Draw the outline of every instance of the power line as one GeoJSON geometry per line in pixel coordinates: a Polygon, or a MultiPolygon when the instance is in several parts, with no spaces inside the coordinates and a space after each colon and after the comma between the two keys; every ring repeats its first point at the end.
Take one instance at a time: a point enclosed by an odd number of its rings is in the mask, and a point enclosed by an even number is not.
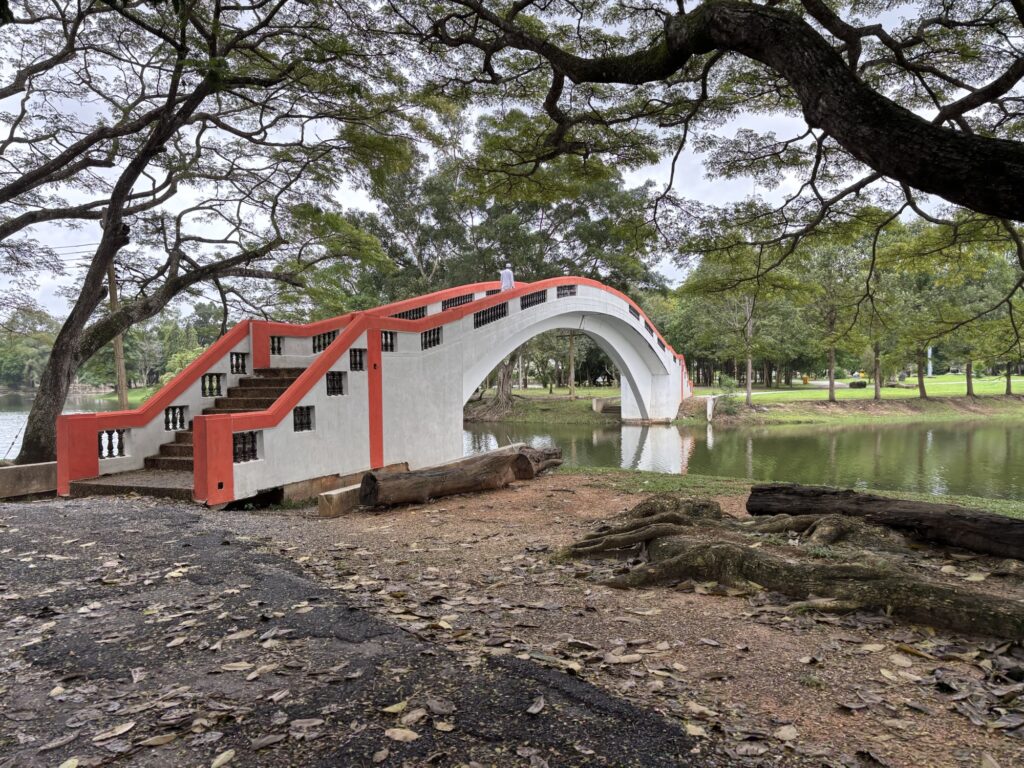
{"type": "Polygon", "coordinates": [[[45,246],[53,250],[72,249],[80,249],[85,247],[98,245],[100,241],[93,242],[90,242],[74,244],[59,245],[45,246]]]}

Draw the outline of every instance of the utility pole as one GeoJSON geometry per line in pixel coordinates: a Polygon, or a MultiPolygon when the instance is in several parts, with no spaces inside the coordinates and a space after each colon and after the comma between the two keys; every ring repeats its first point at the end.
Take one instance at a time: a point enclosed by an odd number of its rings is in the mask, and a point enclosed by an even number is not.
{"type": "Polygon", "coordinates": [[[576,400],[575,383],[575,368],[574,345],[575,331],[569,331],[568,354],[568,377],[569,399],[576,400]]]}
{"type": "MultiPolygon", "coordinates": [[[[113,340],[114,361],[116,377],[116,390],[120,409],[128,410],[127,387],[127,381],[124,352],[123,337],[119,333],[113,340]]],[[[112,259],[108,266],[108,284],[110,313],[115,314],[119,308],[115,266],[112,259]]]]}

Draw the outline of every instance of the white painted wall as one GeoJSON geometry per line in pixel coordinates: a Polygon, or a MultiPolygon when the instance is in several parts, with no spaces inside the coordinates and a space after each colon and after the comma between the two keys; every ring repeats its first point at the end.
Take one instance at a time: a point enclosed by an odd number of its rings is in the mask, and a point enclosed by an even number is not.
{"type": "Polygon", "coordinates": [[[449,325],[442,328],[443,340],[441,345],[421,352],[420,333],[401,333],[397,335],[395,352],[382,352],[383,435],[385,465],[408,460],[411,469],[431,466],[462,456],[462,426],[463,422],[462,371],[452,353],[449,341],[452,334],[449,325]]]}
{"type": "MultiPolygon", "coordinates": [[[[330,370],[347,371],[347,395],[327,396],[326,375],[300,401],[299,406],[314,405],[314,430],[295,433],[293,419],[290,413],[276,426],[262,431],[262,442],[258,460],[234,464],[234,495],[240,499],[293,482],[336,474],[343,475],[369,469],[368,372],[349,370],[349,354],[344,352],[330,370]]],[[[366,336],[364,332],[352,346],[358,348],[366,348],[366,336]]]]}

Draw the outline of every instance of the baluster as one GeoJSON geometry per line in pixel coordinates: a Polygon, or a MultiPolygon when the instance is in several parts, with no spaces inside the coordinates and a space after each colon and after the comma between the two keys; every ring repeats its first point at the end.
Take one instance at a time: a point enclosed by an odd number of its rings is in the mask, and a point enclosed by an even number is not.
{"type": "Polygon", "coordinates": [[[104,458],[103,432],[99,431],[97,435],[98,439],[98,453],[100,459],[104,458]]]}
{"type": "Polygon", "coordinates": [[[125,429],[117,429],[116,431],[118,440],[117,447],[117,456],[121,457],[125,456],[125,429]]]}

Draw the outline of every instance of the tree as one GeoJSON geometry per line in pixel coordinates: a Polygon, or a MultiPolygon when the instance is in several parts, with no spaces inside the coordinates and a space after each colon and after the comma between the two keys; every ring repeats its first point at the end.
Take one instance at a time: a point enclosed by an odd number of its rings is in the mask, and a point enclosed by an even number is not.
{"type": "MultiPolygon", "coordinates": [[[[904,23],[890,32],[883,23],[857,23],[858,3],[801,0],[792,8],[729,0],[706,0],[695,5],[678,3],[671,9],[657,3],[640,6],[615,2],[571,6],[524,1],[505,6],[481,0],[450,0],[444,3],[390,4],[404,31],[438,50],[448,49],[448,71],[459,82],[498,86],[504,94],[541,105],[550,127],[534,126],[533,143],[525,143],[515,165],[520,169],[561,154],[635,151],[635,143],[621,139],[637,122],[678,128],[675,143],[732,109],[801,111],[808,127],[805,134],[822,162],[808,168],[811,194],[841,162],[849,168],[844,177],[859,170],[850,157],[874,171],[840,193],[843,198],[883,176],[906,188],[932,194],[981,213],[1011,219],[1024,219],[1024,146],[1013,138],[1014,92],[1024,72],[1024,59],[1004,39],[1019,33],[1024,21],[1024,4],[980,2],[912,3],[904,23]],[[548,72],[545,90],[538,80],[540,67],[548,72]],[[955,44],[959,55],[946,55],[955,44]]],[[[791,158],[797,142],[778,142],[771,154],[791,158]]],[[[743,156],[752,164],[762,148],[750,146],[743,156]]]]}
{"type": "Polygon", "coordinates": [[[670,161],[667,182],[651,213],[674,247],[681,231],[706,237],[698,252],[711,253],[729,229],[741,228],[747,233],[729,246],[769,271],[779,268],[817,228],[855,219],[867,202],[888,213],[875,221],[876,236],[893,220],[918,218],[946,229],[956,239],[974,226],[995,226],[1024,267],[1024,250],[1015,220],[1024,220],[1024,142],[1020,141],[1019,101],[1024,58],[1014,43],[1024,28],[1024,3],[914,1],[895,4],[813,0],[757,3],[734,0],[635,4],[612,0],[581,4],[455,0],[389,4],[399,29],[442,62],[430,75],[442,89],[479,94],[490,104],[518,111],[517,129],[494,139],[488,167],[515,178],[528,177],[556,157],[613,158],[622,169],[648,166],[652,154],[670,161]],[[710,176],[751,179],[762,193],[759,206],[715,206],[677,193],[678,161],[686,154],[698,154],[710,176]],[[786,134],[753,128],[751,117],[796,117],[786,134]]]}
{"type": "Polygon", "coordinates": [[[327,3],[250,2],[228,5],[201,0],[148,4],[49,2],[29,0],[0,35],[7,62],[0,96],[18,99],[0,146],[0,271],[58,271],[66,266],[54,251],[33,242],[31,229],[45,223],[90,227],[97,243],[85,253],[70,311],[55,339],[29,418],[19,462],[45,461],[54,455],[56,421],[75,371],[121,332],[157,314],[176,297],[212,286],[223,299],[247,306],[247,295],[231,282],[263,279],[297,283],[304,268],[328,256],[317,239],[318,221],[333,205],[331,194],[345,178],[357,179],[369,165],[388,167],[401,160],[402,130],[416,119],[385,38],[374,33],[371,7],[348,2],[343,14],[327,3]],[[123,297],[119,312],[102,314],[107,270],[115,260],[123,297]]]}
{"type": "Polygon", "coordinates": [[[18,389],[34,389],[44,367],[58,327],[58,322],[43,310],[22,307],[20,311],[15,312],[6,318],[0,317],[0,385],[18,389]]]}

